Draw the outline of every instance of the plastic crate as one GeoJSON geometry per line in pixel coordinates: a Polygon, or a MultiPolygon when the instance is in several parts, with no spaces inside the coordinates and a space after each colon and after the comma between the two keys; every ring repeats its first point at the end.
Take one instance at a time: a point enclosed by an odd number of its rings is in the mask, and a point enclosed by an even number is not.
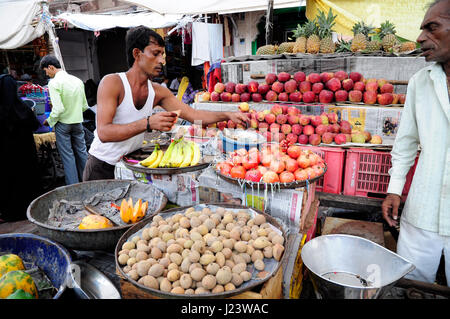
{"type": "Polygon", "coordinates": [[[324,175],[316,184],[316,190],[319,191],[329,193],[340,194],[342,191],[343,173],[344,169],[345,151],[344,149],[332,147],[306,146],[301,146],[302,149],[307,149],[312,151],[320,155],[325,161],[327,165],[327,171],[324,175]]]}
{"type": "MultiPolygon", "coordinates": [[[[379,197],[387,193],[390,177],[388,172],[392,165],[390,152],[377,151],[368,149],[352,148],[347,150],[345,170],[343,194],[352,196],[373,197],[379,197]]],[[[417,163],[418,155],[414,164],[407,175],[405,185],[401,197],[405,198],[409,191],[417,163]]]]}

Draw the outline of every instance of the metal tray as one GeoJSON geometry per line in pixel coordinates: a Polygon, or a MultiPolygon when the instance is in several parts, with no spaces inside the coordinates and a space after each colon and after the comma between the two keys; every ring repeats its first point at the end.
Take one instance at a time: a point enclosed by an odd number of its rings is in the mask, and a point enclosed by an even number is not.
{"type": "Polygon", "coordinates": [[[75,294],[81,299],[122,299],[119,292],[111,281],[103,273],[93,266],[83,261],[74,261],[71,266],[72,270],[70,274],[75,294]]]}
{"type": "Polygon", "coordinates": [[[233,178],[229,176],[221,174],[217,169],[214,169],[215,173],[220,177],[225,180],[241,187],[245,185],[251,188],[255,188],[264,189],[269,186],[278,189],[294,189],[300,187],[304,187],[317,181],[323,177],[327,170],[327,165],[325,162],[324,172],[319,176],[303,181],[296,181],[289,183],[275,183],[253,182],[249,181],[240,179],[233,178]]]}
{"type": "MultiPolygon", "coordinates": [[[[136,151],[124,156],[121,160],[125,167],[133,171],[148,174],[165,175],[169,175],[186,173],[201,170],[207,168],[211,164],[212,160],[212,156],[203,156],[199,163],[197,165],[179,168],[151,168],[145,167],[137,163],[130,162],[134,160],[140,161],[148,157],[153,150],[154,146],[152,147],[147,147],[136,151]]],[[[162,149],[167,149],[168,145],[166,146],[162,146],[162,149]]]]}
{"type": "Polygon", "coordinates": [[[267,222],[269,223],[283,236],[285,245],[287,242],[286,234],[280,224],[271,216],[259,210],[240,205],[220,203],[207,203],[191,206],[180,207],[168,210],[155,214],[144,223],[137,224],[124,233],[118,242],[115,251],[115,259],[116,269],[120,274],[123,279],[128,281],[136,287],[148,293],[161,298],[182,299],[205,299],[226,298],[240,294],[264,283],[276,274],[284,261],[286,257],[286,250],[284,251],[280,261],[264,258],[264,263],[267,265],[265,270],[269,273],[264,279],[254,278],[258,271],[254,269],[249,270],[252,274],[252,279],[244,283],[239,287],[233,290],[220,293],[213,293],[190,295],[170,293],[147,287],[128,277],[124,272],[118,261],[118,254],[122,246],[125,242],[130,241],[135,235],[140,235],[145,227],[150,225],[154,216],[159,215],[166,218],[176,214],[182,212],[191,207],[197,209],[201,209],[205,207],[211,207],[213,211],[215,207],[220,207],[239,210],[247,210],[251,213],[257,213],[265,216],[267,222]],[[266,269],[268,265],[271,269],[266,269]]]}
{"type": "MultiPolygon", "coordinates": [[[[125,185],[136,183],[140,183],[138,187],[145,187],[147,196],[141,199],[155,203],[152,210],[150,204],[146,218],[151,215],[159,212],[164,208],[167,203],[167,199],[163,193],[151,184],[144,184],[137,181],[123,180],[96,180],[59,187],[38,197],[31,202],[27,210],[27,217],[29,221],[37,226],[40,234],[62,244],[67,248],[82,250],[113,250],[118,240],[134,224],[129,224],[122,226],[117,226],[101,229],[67,229],[53,226],[48,224],[49,208],[53,206],[53,201],[62,199],[81,200],[85,199],[99,192],[113,189],[125,185]]],[[[145,218],[137,223],[145,222],[145,218]]]]}

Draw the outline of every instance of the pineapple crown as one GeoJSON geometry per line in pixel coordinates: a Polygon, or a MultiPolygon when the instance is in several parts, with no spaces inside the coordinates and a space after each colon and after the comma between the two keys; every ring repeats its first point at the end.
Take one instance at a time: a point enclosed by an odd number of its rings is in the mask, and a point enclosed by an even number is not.
{"type": "Polygon", "coordinates": [[[294,38],[296,38],[296,39],[302,36],[304,36],[304,27],[299,24],[298,24],[296,29],[292,30],[294,38]]]}
{"type": "Polygon", "coordinates": [[[352,29],[354,35],[360,34],[364,34],[367,38],[371,32],[372,34],[374,30],[374,27],[365,24],[364,21],[363,21],[355,23],[352,29]]]}
{"type": "Polygon", "coordinates": [[[323,11],[319,11],[319,14],[317,18],[318,32],[319,37],[322,39],[327,37],[331,37],[332,32],[333,30],[332,29],[335,24],[335,20],[337,16],[337,15],[333,16],[333,13],[331,7],[328,12],[328,14],[326,17],[323,11]]]}
{"type": "Polygon", "coordinates": [[[316,19],[316,18],[312,20],[310,20],[305,23],[303,28],[305,37],[309,38],[312,34],[313,35],[317,34],[318,30],[316,19]]]}
{"type": "Polygon", "coordinates": [[[382,38],[389,34],[395,34],[396,32],[395,27],[392,23],[387,20],[385,22],[381,23],[380,28],[380,37],[382,38]]]}

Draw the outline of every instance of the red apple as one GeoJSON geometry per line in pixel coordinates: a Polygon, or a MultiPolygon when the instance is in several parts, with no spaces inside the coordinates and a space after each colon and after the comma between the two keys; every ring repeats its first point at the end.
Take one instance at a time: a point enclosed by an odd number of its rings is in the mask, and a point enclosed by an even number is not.
{"type": "Polygon", "coordinates": [[[253,93],[259,92],[258,91],[259,83],[255,81],[250,81],[247,85],[248,92],[253,93]]]}
{"type": "Polygon", "coordinates": [[[334,77],[334,73],[330,72],[322,72],[320,75],[321,82],[325,83],[330,80],[330,79],[334,77]]]}
{"type": "Polygon", "coordinates": [[[342,81],[342,88],[347,91],[349,91],[353,89],[354,85],[354,84],[353,80],[349,79],[346,79],[342,81]]]}
{"type": "Polygon", "coordinates": [[[236,84],[232,82],[227,82],[225,85],[225,91],[230,93],[234,93],[235,92],[235,88],[236,84]]]}
{"type": "Polygon", "coordinates": [[[220,94],[220,93],[224,92],[225,88],[225,85],[223,83],[219,82],[217,83],[216,83],[214,87],[214,91],[220,94]]]}
{"type": "Polygon", "coordinates": [[[268,73],[265,78],[265,80],[266,84],[270,85],[276,81],[277,79],[277,75],[273,73],[268,73]]]}
{"type": "Polygon", "coordinates": [[[355,81],[355,83],[360,81],[362,77],[362,74],[357,72],[350,72],[349,77],[349,78],[353,80],[354,83],[355,81]]]}
{"type": "Polygon", "coordinates": [[[240,102],[240,94],[234,93],[231,95],[231,101],[234,102],[240,102]]]}
{"type": "Polygon", "coordinates": [[[288,80],[288,81],[284,83],[284,91],[288,93],[292,93],[296,91],[297,89],[297,83],[293,78],[292,80],[288,80]]]}
{"type": "Polygon", "coordinates": [[[302,114],[301,116],[300,114],[299,120],[299,124],[303,125],[304,126],[308,125],[310,122],[310,117],[307,115],[302,114]]]}
{"type": "Polygon", "coordinates": [[[339,71],[338,71],[334,73],[334,77],[340,80],[341,81],[342,81],[348,78],[348,74],[345,71],[341,70],[339,71]]]}
{"type": "Polygon", "coordinates": [[[245,92],[241,94],[240,95],[240,101],[243,102],[249,102],[251,98],[251,97],[250,93],[245,92]]]}
{"type": "Polygon", "coordinates": [[[304,81],[305,81],[306,77],[305,73],[301,71],[299,71],[294,74],[294,80],[298,83],[304,81]]]}
{"type": "Polygon", "coordinates": [[[342,102],[347,101],[348,97],[348,92],[345,90],[339,90],[335,92],[335,98],[336,102],[342,102]]]}
{"type": "Polygon", "coordinates": [[[320,135],[317,134],[313,134],[309,136],[309,144],[316,146],[320,144],[321,143],[321,139],[320,135]]]}
{"type": "Polygon", "coordinates": [[[219,93],[215,91],[214,91],[212,92],[211,93],[211,101],[218,102],[216,101],[220,101],[220,93],[219,93]]]}
{"type": "Polygon", "coordinates": [[[302,98],[303,98],[303,102],[307,103],[311,103],[315,102],[316,98],[316,94],[315,93],[311,91],[306,91],[308,92],[304,92],[302,98]]]}
{"type": "Polygon", "coordinates": [[[267,84],[263,83],[258,86],[258,93],[260,93],[262,95],[266,94],[270,89],[270,86],[267,84]]]}
{"type": "Polygon", "coordinates": [[[341,84],[340,80],[335,77],[326,82],[326,87],[330,90],[334,92],[340,89],[341,88],[341,84]]]}
{"type": "Polygon", "coordinates": [[[265,96],[265,99],[268,101],[277,101],[278,97],[277,93],[271,90],[269,90],[265,96]]]}
{"type": "Polygon", "coordinates": [[[300,135],[302,133],[302,129],[303,127],[299,124],[293,124],[292,127],[292,133],[298,135],[300,135]]]}
{"type": "Polygon", "coordinates": [[[288,145],[292,145],[296,143],[298,138],[298,135],[297,135],[293,133],[290,133],[286,135],[286,139],[288,143],[288,145]]]}
{"type": "Polygon", "coordinates": [[[360,82],[355,82],[353,88],[353,90],[357,90],[363,92],[365,91],[365,86],[364,82],[358,81],[360,82]]]}
{"type": "Polygon", "coordinates": [[[254,182],[260,182],[263,176],[260,170],[256,169],[252,169],[248,171],[247,171],[244,178],[246,180],[254,182]]]}
{"type": "Polygon", "coordinates": [[[265,120],[269,125],[274,123],[276,119],[276,115],[271,113],[270,114],[266,114],[265,116],[265,120]]]}
{"type": "Polygon", "coordinates": [[[308,136],[309,135],[302,134],[298,136],[298,143],[300,144],[304,144],[302,145],[308,144],[309,139],[308,136]]]}
{"type": "Polygon", "coordinates": [[[313,134],[314,134],[315,131],[313,126],[311,125],[307,125],[303,127],[303,134],[309,136],[313,134]]]}
{"type": "Polygon", "coordinates": [[[311,73],[307,76],[309,77],[309,81],[312,83],[317,83],[321,81],[320,74],[318,73],[311,73]]]}
{"type": "Polygon", "coordinates": [[[227,92],[222,92],[220,95],[220,97],[221,101],[226,102],[231,102],[231,93],[227,92]]]}
{"type": "Polygon", "coordinates": [[[341,133],[339,134],[337,134],[334,138],[335,143],[339,145],[347,143],[347,138],[345,134],[341,133]]]}
{"type": "Polygon", "coordinates": [[[289,96],[289,101],[294,102],[301,102],[302,98],[302,96],[301,92],[296,91],[296,92],[291,93],[289,96]]]}
{"type": "Polygon", "coordinates": [[[277,76],[278,81],[282,82],[286,82],[286,81],[290,80],[291,76],[289,73],[285,72],[280,72],[277,76]]]}
{"type": "Polygon", "coordinates": [[[365,88],[366,92],[368,91],[372,91],[377,92],[378,90],[378,86],[377,82],[368,82],[367,84],[366,82],[365,88]]]}
{"type": "Polygon", "coordinates": [[[277,81],[273,83],[271,89],[277,93],[278,94],[282,92],[283,92],[284,88],[284,84],[281,82],[277,81]]]}
{"type": "MultiPolygon", "coordinates": [[[[251,96],[252,101],[255,102],[260,102],[262,101],[262,97],[261,94],[257,93],[253,93],[251,96]]],[[[242,97],[241,95],[241,99],[242,101],[242,97]]]]}
{"type": "Polygon", "coordinates": [[[333,101],[334,95],[332,91],[326,90],[322,90],[319,95],[319,101],[322,103],[331,103],[333,101]]]}
{"type": "Polygon", "coordinates": [[[317,94],[319,94],[324,88],[324,84],[321,82],[317,82],[319,83],[314,83],[312,86],[312,91],[317,94]]]}
{"type": "Polygon", "coordinates": [[[351,90],[348,94],[349,101],[354,102],[361,102],[363,97],[363,95],[362,91],[356,90],[351,90]]]}
{"type": "Polygon", "coordinates": [[[394,87],[391,83],[387,83],[383,85],[380,89],[380,93],[393,93],[394,91],[394,87]]]}
{"type": "Polygon", "coordinates": [[[378,103],[382,105],[387,105],[392,104],[393,100],[393,94],[391,93],[383,93],[378,95],[377,98],[378,103]]]}
{"type": "Polygon", "coordinates": [[[289,101],[289,94],[285,92],[281,92],[278,96],[278,100],[281,101],[285,102],[289,101]]]}
{"type": "Polygon", "coordinates": [[[285,124],[286,123],[288,118],[287,115],[283,114],[280,114],[276,116],[276,122],[281,125],[281,124],[285,124]]]}
{"type": "Polygon", "coordinates": [[[236,83],[235,89],[235,93],[240,94],[245,93],[247,90],[247,85],[239,83],[237,85],[236,83]]]}
{"type": "Polygon", "coordinates": [[[302,93],[304,93],[308,91],[311,91],[312,87],[311,82],[307,81],[302,81],[301,83],[300,81],[299,87],[299,91],[302,93]]]}
{"type": "Polygon", "coordinates": [[[363,100],[365,104],[375,104],[377,101],[377,92],[375,91],[369,91],[371,90],[364,92],[363,96],[363,100]]]}

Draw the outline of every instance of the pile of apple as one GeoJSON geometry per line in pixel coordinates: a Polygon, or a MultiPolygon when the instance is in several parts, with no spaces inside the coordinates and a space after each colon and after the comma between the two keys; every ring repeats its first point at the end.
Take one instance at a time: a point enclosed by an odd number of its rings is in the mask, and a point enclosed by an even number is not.
{"type": "Polygon", "coordinates": [[[267,74],[263,83],[259,83],[256,81],[251,81],[245,84],[229,82],[225,84],[219,82],[214,87],[214,92],[207,92],[202,95],[202,101],[245,102],[250,102],[273,101],[314,103],[318,102],[323,103],[344,102],[348,101],[353,103],[362,102],[366,104],[378,104],[382,105],[395,104],[404,104],[406,95],[394,93],[394,86],[385,79],[374,79],[376,78],[365,79],[361,73],[355,72],[348,73],[342,70],[334,72],[311,73],[307,75],[301,71],[296,72],[293,76],[285,71],[278,74],[271,73],[267,74]]]}
{"type": "Polygon", "coordinates": [[[216,165],[216,170],[222,174],[233,178],[253,182],[276,183],[291,183],[295,181],[303,181],[308,180],[323,174],[325,167],[325,163],[321,156],[309,150],[303,149],[298,145],[294,145],[284,148],[278,144],[267,144],[259,150],[256,148],[252,148],[248,151],[244,148],[229,153],[227,160],[220,162],[216,165]]]}

